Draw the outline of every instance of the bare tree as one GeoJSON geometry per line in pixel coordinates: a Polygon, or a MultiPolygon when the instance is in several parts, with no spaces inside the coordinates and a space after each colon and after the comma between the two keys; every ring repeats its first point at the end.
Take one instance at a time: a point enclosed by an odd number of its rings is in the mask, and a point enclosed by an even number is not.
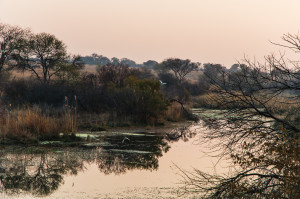
{"type": "MultiPolygon", "coordinates": [[[[220,155],[229,155],[235,164],[240,166],[240,170],[229,177],[214,176],[206,174],[200,171],[193,173],[183,172],[186,180],[186,189],[190,191],[197,191],[202,192],[204,198],[300,198],[300,147],[299,149],[300,127],[299,123],[300,115],[299,97],[300,83],[300,76],[298,62],[287,61],[281,54],[279,57],[272,55],[266,58],[266,64],[245,60],[246,67],[244,66],[234,72],[229,72],[223,71],[221,75],[216,79],[212,79],[214,92],[219,93],[215,99],[223,110],[222,117],[216,118],[203,118],[208,126],[214,130],[209,133],[204,133],[203,137],[203,141],[221,140],[215,147],[222,151],[220,155]]],[[[289,37],[284,37],[284,41],[291,45],[290,47],[294,49],[299,49],[295,41],[300,42],[299,37],[289,35],[289,37]]]]}

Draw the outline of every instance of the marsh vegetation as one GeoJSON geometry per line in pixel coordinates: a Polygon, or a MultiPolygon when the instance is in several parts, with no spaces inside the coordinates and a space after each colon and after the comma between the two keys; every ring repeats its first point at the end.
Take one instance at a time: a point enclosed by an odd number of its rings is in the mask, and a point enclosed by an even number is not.
{"type": "MultiPolygon", "coordinates": [[[[63,175],[68,173],[74,175],[84,170],[84,164],[96,164],[99,170],[106,175],[113,173],[117,175],[133,170],[156,170],[160,167],[158,159],[168,152],[171,144],[182,141],[187,141],[195,136],[186,126],[162,133],[157,133],[157,129],[170,127],[180,121],[186,124],[188,119],[201,122],[196,124],[199,128],[206,127],[206,131],[198,131],[202,143],[212,143],[213,150],[219,152],[218,157],[230,159],[236,170],[226,176],[216,175],[197,169],[191,171],[178,167],[185,183],[180,193],[194,193],[203,198],[300,198],[300,189],[299,108],[300,68],[298,62],[288,60],[283,56],[267,55],[265,64],[246,59],[241,63],[235,64],[229,69],[219,64],[206,63],[202,64],[176,58],[170,58],[159,63],[153,60],[138,64],[129,59],[108,58],[98,54],[82,57],[68,54],[64,43],[53,35],[46,33],[33,34],[30,30],[4,24],[0,24],[0,141],[1,145],[0,172],[0,188],[8,194],[28,192],[38,196],[44,196],[55,192],[63,182],[63,175]],[[124,132],[114,133],[116,127],[126,129],[153,128],[156,133],[141,132],[128,134],[124,132]],[[90,71],[88,63],[96,64],[95,70],[90,71]],[[191,112],[191,108],[199,108],[194,110],[194,116],[191,112]]],[[[300,52],[299,36],[288,34],[283,36],[284,44],[275,44],[300,52]]]]}

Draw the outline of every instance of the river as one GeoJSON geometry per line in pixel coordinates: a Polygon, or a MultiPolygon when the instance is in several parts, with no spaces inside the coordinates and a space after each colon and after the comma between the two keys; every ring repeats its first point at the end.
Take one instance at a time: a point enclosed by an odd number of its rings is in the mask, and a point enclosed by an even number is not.
{"type": "Polygon", "coordinates": [[[165,129],[160,128],[156,132],[155,128],[134,130],[130,129],[111,132],[100,132],[93,135],[97,141],[78,147],[70,146],[66,147],[50,146],[38,146],[32,147],[16,146],[0,146],[0,198],[14,199],[21,198],[38,198],[42,197],[47,199],[78,198],[197,198],[197,194],[183,194],[182,170],[191,171],[195,168],[205,172],[222,174],[229,172],[228,163],[224,160],[218,162],[219,158],[211,156],[209,145],[201,143],[201,132],[209,130],[200,123],[183,128],[165,129]]]}

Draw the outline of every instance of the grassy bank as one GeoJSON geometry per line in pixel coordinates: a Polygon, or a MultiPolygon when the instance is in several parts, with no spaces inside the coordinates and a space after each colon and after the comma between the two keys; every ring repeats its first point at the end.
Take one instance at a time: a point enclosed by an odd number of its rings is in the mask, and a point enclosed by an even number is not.
{"type": "Polygon", "coordinates": [[[2,139],[8,139],[17,141],[21,142],[36,141],[46,139],[54,139],[58,138],[60,133],[62,133],[65,135],[69,135],[77,131],[76,116],[72,112],[68,111],[61,113],[55,112],[57,113],[43,113],[41,109],[37,107],[33,108],[29,108],[17,109],[3,112],[0,119],[0,135],[2,139]]]}
{"type": "Polygon", "coordinates": [[[15,143],[37,143],[44,140],[60,140],[67,137],[71,138],[82,131],[94,132],[95,131],[104,131],[114,127],[126,127],[151,126],[164,125],[165,120],[175,122],[184,120],[182,110],[180,105],[173,103],[164,112],[160,119],[147,124],[143,123],[136,123],[131,116],[125,117],[118,117],[117,112],[89,113],[90,112],[79,111],[75,108],[65,107],[57,108],[41,106],[42,107],[36,106],[30,107],[30,106],[19,108],[13,108],[10,106],[1,109],[0,118],[0,142],[11,141],[15,143]]]}

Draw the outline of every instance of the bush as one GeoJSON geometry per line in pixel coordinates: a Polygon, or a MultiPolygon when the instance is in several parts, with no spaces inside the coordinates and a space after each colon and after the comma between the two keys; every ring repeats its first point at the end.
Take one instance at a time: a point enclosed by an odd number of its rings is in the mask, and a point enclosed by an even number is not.
{"type": "Polygon", "coordinates": [[[167,108],[168,104],[168,101],[164,99],[163,95],[160,91],[160,85],[161,85],[159,81],[151,80],[143,79],[145,80],[138,80],[137,78],[130,76],[126,81],[126,86],[132,90],[134,95],[136,99],[136,106],[135,108],[136,120],[142,122],[142,123],[157,122],[163,115],[163,114],[167,108]]]}
{"type": "Polygon", "coordinates": [[[51,105],[57,107],[63,105],[65,96],[71,95],[72,91],[72,88],[61,84],[44,84],[36,81],[24,80],[13,80],[5,84],[4,89],[5,94],[4,101],[6,104],[13,104],[14,106],[18,106],[32,104],[46,104],[51,105]]]}
{"type": "Polygon", "coordinates": [[[121,65],[108,64],[104,66],[98,66],[97,69],[99,81],[100,85],[106,88],[107,87],[111,84],[113,84],[118,87],[123,87],[125,79],[132,75],[137,75],[140,73],[138,69],[129,68],[127,65],[119,64],[121,65]]]}

